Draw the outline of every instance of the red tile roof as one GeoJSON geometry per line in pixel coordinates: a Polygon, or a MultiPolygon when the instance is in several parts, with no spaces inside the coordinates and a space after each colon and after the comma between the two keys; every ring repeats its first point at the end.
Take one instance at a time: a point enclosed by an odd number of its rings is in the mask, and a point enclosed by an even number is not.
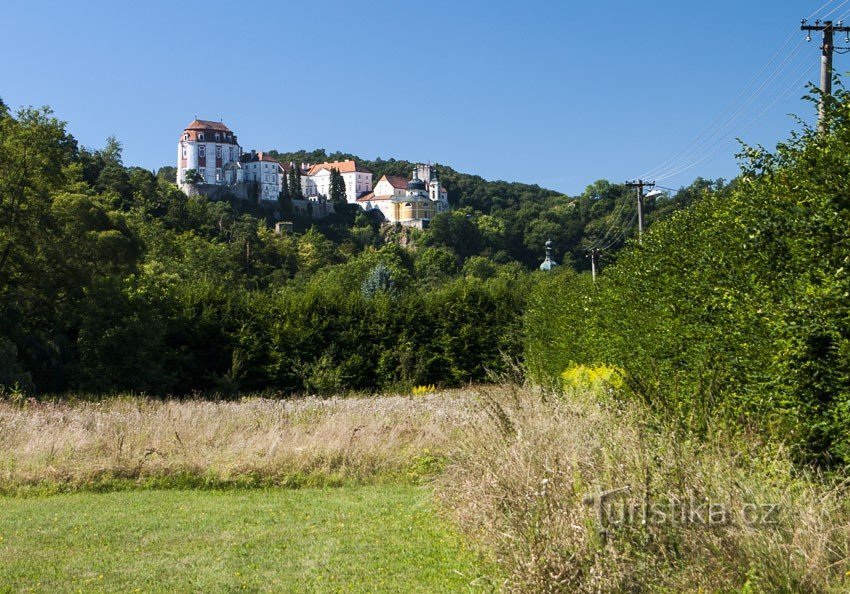
{"type": "Polygon", "coordinates": [[[407,190],[408,179],[402,176],[394,176],[384,175],[379,182],[385,180],[389,182],[393,188],[407,190]]]}
{"type": "Polygon", "coordinates": [[[184,130],[210,130],[231,133],[233,132],[225,125],[221,122],[217,122],[204,120],[194,119],[184,130]]]}
{"type": "Polygon", "coordinates": [[[311,176],[316,174],[325,169],[327,170],[336,169],[341,173],[359,172],[370,173],[370,171],[364,167],[358,164],[353,160],[344,161],[329,162],[313,165],[309,170],[307,174],[311,176]]]}
{"type": "Polygon", "coordinates": [[[373,193],[369,193],[357,199],[358,202],[367,202],[386,201],[393,200],[394,196],[387,195],[385,196],[377,196],[373,193]]]}

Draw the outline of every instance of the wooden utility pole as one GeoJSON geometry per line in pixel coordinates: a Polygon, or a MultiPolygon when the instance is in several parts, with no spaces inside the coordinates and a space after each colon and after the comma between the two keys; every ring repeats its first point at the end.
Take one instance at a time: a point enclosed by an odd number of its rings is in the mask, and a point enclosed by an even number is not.
{"type": "Polygon", "coordinates": [[[843,32],[847,35],[846,41],[850,42],[850,27],[844,26],[840,20],[835,24],[829,20],[824,21],[816,20],[814,25],[807,25],[807,19],[802,20],[801,30],[807,32],[807,41],[811,41],[811,31],[819,31],[823,33],[823,40],[821,60],[820,87],[822,94],[819,110],[819,122],[821,130],[825,129],[826,123],[825,118],[826,114],[827,102],[831,99],[832,91],[833,56],[835,50],[834,37],[835,32],[843,32]]]}
{"type": "Polygon", "coordinates": [[[643,227],[643,213],[644,189],[645,187],[652,188],[655,186],[655,182],[649,182],[642,180],[638,180],[633,182],[626,182],[626,187],[634,187],[638,189],[638,228],[639,242],[642,243],[643,227]]]}

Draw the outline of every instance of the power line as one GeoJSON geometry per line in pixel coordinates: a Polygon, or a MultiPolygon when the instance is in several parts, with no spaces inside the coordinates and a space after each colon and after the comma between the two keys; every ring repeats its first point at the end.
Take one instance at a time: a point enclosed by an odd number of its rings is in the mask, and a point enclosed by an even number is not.
{"type": "Polygon", "coordinates": [[[624,197],[619,206],[619,208],[615,214],[608,220],[606,232],[600,240],[595,241],[591,248],[592,249],[597,248],[606,242],[612,230],[616,229],[616,222],[624,210],[627,203],[628,199],[624,197]]]}
{"type": "MultiPolygon", "coordinates": [[[[739,118],[748,107],[767,90],[770,85],[784,72],[789,63],[793,61],[802,51],[804,44],[800,42],[795,48],[763,82],[737,110],[721,125],[710,134],[698,142],[692,142],[688,149],[680,153],[681,157],[668,166],[657,168],[651,172],[651,176],[661,178],[668,176],[669,170],[678,169],[690,160],[695,163],[697,154],[708,145],[720,134],[721,140],[724,134],[738,122],[739,118]]],[[[799,62],[793,69],[796,70],[803,62],[799,62]]]]}
{"type": "MultiPolygon", "coordinates": [[[[800,50],[802,44],[798,43],[791,56],[787,56],[783,62],[774,69],[770,77],[735,111],[736,106],[740,100],[760,79],[763,74],[772,66],[794,38],[793,32],[788,38],[748,85],[744,89],[710,125],[679,152],[670,157],[654,169],[648,171],[638,177],[659,177],[663,173],[673,170],[681,169],[690,160],[689,166],[704,159],[694,159],[694,153],[708,142],[725,128],[733,124],[739,114],[759,96],[766,86],[778,76],[788,62],[792,60],[800,50]]],[[[834,4],[838,0],[829,0],[810,15],[809,19],[825,10],[834,4]]],[[[850,0],[844,0],[832,7],[826,16],[832,15],[848,4],[850,0]]]]}
{"type": "MultiPolygon", "coordinates": [[[[850,1],[850,0],[845,0],[835,7],[828,13],[822,16],[821,19],[824,20],[831,16],[850,1]]],[[[808,21],[817,14],[819,14],[819,11],[817,11],[804,20],[808,21]]]]}
{"type": "Polygon", "coordinates": [[[815,15],[819,14],[824,10],[831,4],[837,0],[830,0],[827,2],[808,17],[807,20],[809,20],[815,16],[815,15]]]}
{"type": "Polygon", "coordinates": [[[670,172],[665,172],[665,175],[656,179],[669,179],[686,171],[708,160],[714,156],[722,149],[726,147],[731,135],[736,132],[739,134],[750,128],[753,125],[780,101],[788,96],[795,88],[799,88],[800,83],[811,74],[810,67],[808,65],[803,68],[803,72],[788,86],[769,104],[760,112],[743,125],[736,131],[729,131],[715,143],[708,150],[701,158],[670,172]]]}
{"type": "Polygon", "coordinates": [[[823,43],[821,47],[821,74],[820,78],[821,100],[819,106],[819,123],[822,131],[826,129],[826,119],[827,107],[832,95],[833,54],[835,50],[834,43],[834,33],[839,32],[850,34],[850,27],[843,26],[843,21],[839,20],[836,25],[832,20],[816,20],[814,25],[809,25],[807,19],[802,19],[801,30],[808,32],[805,40],[810,41],[812,32],[821,32],[823,36],[823,43]]]}
{"type": "MultiPolygon", "coordinates": [[[[726,118],[728,114],[734,110],[738,104],[739,100],[746,95],[748,91],[754,87],[761,77],[772,65],[790,43],[795,39],[796,32],[791,34],[785,42],[752,80],[725,109],[721,112],[719,116],[705,128],[702,132],[680,151],[669,158],[663,163],[654,169],[646,172],[638,177],[651,177],[660,170],[673,164],[679,159],[684,157],[689,153],[689,149],[702,140],[704,136],[710,132],[715,126],[726,118]]],[[[803,43],[800,41],[794,49],[796,54],[802,49],[803,43]]],[[[784,66],[788,58],[777,67],[778,71],[784,66]]],[[[749,99],[743,104],[746,105],[753,99],[752,94],[749,99]]],[[[725,126],[729,120],[722,125],[725,126]]],[[[763,84],[756,92],[762,88],[763,84]]]]}
{"type": "MultiPolygon", "coordinates": [[[[713,141],[707,140],[698,146],[699,152],[692,151],[689,160],[681,160],[677,166],[667,168],[657,174],[657,179],[667,179],[676,173],[688,169],[697,164],[704,162],[706,152],[711,153],[717,147],[729,139],[733,135],[749,127],[767,111],[763,109],[757,116],[751,116],[745,121],[737,116],[715,132],[713,141]]],[[[804,59],[793,66],[791,77],[798,77],[802,69],[808,70],[804,59]]],[[[774,95],[779,91],[778,87],[770,93],[774,95]]],[[[769,104],[772,108],[776,101],[769,104]]]]}
{"type": "Polygon", "coordinates": [[[601,252],[605,252],[618,243],[621,239],[625,239],[625,236],[628,231],[628,229],[633,227],[637,220],[637,213],[636,211],[630,220],[628,225],[621,227],[619,233],[614,236],[609,243],[600,248],[599,248],[601,252]]]}

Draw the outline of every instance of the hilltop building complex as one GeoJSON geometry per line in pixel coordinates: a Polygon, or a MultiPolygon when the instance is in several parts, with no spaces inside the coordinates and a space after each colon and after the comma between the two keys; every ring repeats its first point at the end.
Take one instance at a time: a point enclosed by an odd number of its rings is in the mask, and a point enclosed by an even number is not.
{"type": "Polygon", "coordinates": [[[403,177],[384,175],[373,188],[373,173],[354,160],[309,164],[282,163],[262,151],[243,152],[235,134],[222,122],[194,119],[184,130],[178,143],[177,185],[187,194],[204,194],[212,197],[228,192],[246,199],[255,199],[261,203],[276,203],[292,174],[300,174],[303,205],[295,201],[297,207],[312,203],[319,206],[314,212],[333,212],[329,203],[331,171],[335,170],[340,173],[345,185],[345,198],[348,203],[356,204],[366,211],[378,210],[387,222],[423,228],[438,213],[448,210],[447,193],[438,180],[435,168],[430,165],[415,165],[411,181],[403,177]]]}
{"type": "Polygon", "coordinates": [[[417,165],[413,172],[412,180],[397,176],[383,176],[376,185],[373,191],[358,198],[357,203],[365,210],[379,209],[386,220],[408,226],[423,226],[437,214],[448,210],[447,192],[440,184],[436,176],[436,171],[431,165],[417,165]]]}

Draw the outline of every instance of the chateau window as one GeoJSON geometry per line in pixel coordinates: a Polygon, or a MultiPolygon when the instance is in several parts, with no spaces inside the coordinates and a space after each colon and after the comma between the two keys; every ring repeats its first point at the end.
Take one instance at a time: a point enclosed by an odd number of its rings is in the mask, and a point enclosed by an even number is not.
{"type": "Polygon", "coordinates": [[[189,140],[189,133],[185,133],[184,136],[184,140],[189,140]]]}
{"type": "Polygon", "coordinates": [[[229,147],[229,159],[232,160],[233,160],[233,146],[229,147]]]}
{"type": "Polygon", "coordinates": [[[215,174],[217,183],[222,181],[222,169],[220,168],[216,168],[216,172],[215,174]]]}
{"type": "Polygon", "coordinates": [[[222,156],[222,147],[219,145],[217,145],[216,148],[216,158],[221,158],[222,156]]]}
{"type": "Polygon", "coordinates": [[[220,133],[215,133],[215,141],[220,141],[220,133]]]}
{"type": "Polygon", "coordinates": [[[204,133],[199,133],[198,136],[198,140],[200,141],[204,141],[204,133]]]}
{"type": "Polygon", "coordinates": [[[182,148],[182,157],[185,158],[187,157],[187,150],[185,145],[183,145],[182,148]]]}
{"type": "Polygon", "coordinates": [[[205,147],[206,146],[203,145],[199,146],[199,157],[205,157],[205,147]]]}

